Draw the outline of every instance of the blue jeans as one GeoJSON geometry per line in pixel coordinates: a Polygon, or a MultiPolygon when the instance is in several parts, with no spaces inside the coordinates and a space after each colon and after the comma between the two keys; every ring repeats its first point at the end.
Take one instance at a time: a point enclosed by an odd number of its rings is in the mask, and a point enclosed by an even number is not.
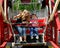
{"type": "Polygon", "coordinates": [[[16,26],[17,31],[18,31],[20,36],[26,36],[26,28],[24,27],[16,26]]]}
{"type": "Polygon", "coordinates": [[[34,27],[31,27],[30,30],[30,35],[31,37],[36,36],[38,36],[38,28],[34,27]]]}

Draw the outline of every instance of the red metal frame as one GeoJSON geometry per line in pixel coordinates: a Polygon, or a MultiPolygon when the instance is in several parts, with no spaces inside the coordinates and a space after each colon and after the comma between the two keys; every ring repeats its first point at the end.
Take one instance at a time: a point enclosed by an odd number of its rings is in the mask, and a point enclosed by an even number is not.
{"type": "Polygon", "coordinates": [[[60,47],[53,42],[54,41],[49,41],[52,45],[54,48],[58,48],[60,47]]]}
{"type": "MultiPolygon", "coordinates": [[[[59,22],[58,13],[55,13],[55,17],[54,19],[53,22],[50,22],[50,24],[47,25],[47,29],[46,29],[46,36],[45,36],[45,39],[47,42],[50,42],[54,48],[59,48],[59,46],[58,46],[58,30],[60,30],[60,22],[59,22]],[[54,36],[55,36],[55,38],[53,38],[53,32],[52,29],[54,27],[55,35],[54,36]]],[[[8,41],[11,39],[12,36],[12,29],[10,24],[5,24],[3,21],[3,20],[0,19],[0,40],[1,40],[0,48],[5,48],[6,45],[8,41]],[[6,35],[6,38],[4,39],[4,35],[5,35],[4,33],[9,31],[8,30],[10,30],[10,34],[8,33],[8,35],[6,35]],[[4,40],[7,39],[7,40],[4,40]],[[7,29],[9,29],[7,30],[7,29]],[[7,27],[6,26],[7,26],[7,27]]],[[[0,3],[3,4],[3,2],[4,0],[0,0],[0,3]]],[[[48,1],[46,0],[46,3],[48,5],[48,1]]],[[[53,1],[55,0],[51,0],[54,3],[53,1]]],[[[39,20],[39,22],[42,22],[39,20]]],[[[53,5],[52,7],[54,7],[53,5]]],[[[41,25],[38,25],[41,26],[41,25]]],[[[45,24],[44,25],[45,25],[45,24]]],[[[43,26],[43,25],[42,26],[43,26]]],[[[29,31],[28,32],[29,32],[29,31]]]]}
{"type": "MultiPolygon", "coordinates": [[[[10,24],[8,24],[3,22],[3,18],[2,15],[0,15],[0,40],[1,42],[0,42],[0,48],[5,48],[5,47],[8,41],[10,41],[11,37],[12,37],[12,30],[10,24]],[[9,30],[10,30],[10,33],[9,33],[9,30]]],[[[0,2],[3,5],[3,2],[4,0],[0,0],[0,2]]],[[[8,17],[7,15],[6,17],[8,17]]],[[[7,8],[6,8],[7,9],[7,8]]],[[[1,13],[0,13],[1,14],[1,13]]],[[[8,19],[8,18],[7,18],[8,19]]]]}
{"type": "MultiPolygon", "coordinates": [[[[60,48],[58,45],[58,30],[60,30],[60,23],[58,18],[59,18],[57,13],[56,11],[54,18],[54,20],[47,25],[46,34],[46,41],[49,41],[52,45],[54,48],[60,48]],[[53,34],[52,27],[54,27],[54,32],[55,30],[54,34],[55,32],[54,37],[56,38],[53,38],[53,34]]],[[[54,0],[51,0],[51,2],[54,3],[54,0]]],[[[52,3],[52,9],[54,6],[52,3]]]]}
{"type": "Polygon", "coordinates": [[[32,1],[30,0],[21,0],[22,3],[30,3],[32,1]]]}

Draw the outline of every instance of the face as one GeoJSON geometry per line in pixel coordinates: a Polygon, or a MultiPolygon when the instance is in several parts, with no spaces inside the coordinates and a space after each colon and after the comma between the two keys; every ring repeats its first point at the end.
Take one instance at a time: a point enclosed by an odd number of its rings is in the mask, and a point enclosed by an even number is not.
{"type": "Polygon", "coordinates": [[[36,15],[32,15],[32,19],[37,19],[37,16],[36,15]]]}
{"type": "Polygon", "coordinates": [[[26,14],[25,12],[25,16],[29,16],[30,15],[28,11],[26,14]]]}
{"type": "Polygon", "coordinates": [[[23,19],[28,20],[28,19],[30,15],[29,11],[23,11],[22,15],[24,15],[22,17],[23,19]]]}
{"type": "Polygon", "coordinates": [[[25,10],[23,12],[25,16],[29,16],[30,15],[29,11],[25,10]]]}

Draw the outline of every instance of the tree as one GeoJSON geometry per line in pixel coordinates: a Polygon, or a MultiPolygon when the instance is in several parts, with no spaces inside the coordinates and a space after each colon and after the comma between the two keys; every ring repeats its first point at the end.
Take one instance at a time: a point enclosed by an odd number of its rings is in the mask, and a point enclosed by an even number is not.
{"type": "MultiPolygon", "coordinates": [[[[58,10],[60,10],[60,2],[57,9],[58,10]]],[[[56,0],[55,1],[56,3],[56,0]]]]}

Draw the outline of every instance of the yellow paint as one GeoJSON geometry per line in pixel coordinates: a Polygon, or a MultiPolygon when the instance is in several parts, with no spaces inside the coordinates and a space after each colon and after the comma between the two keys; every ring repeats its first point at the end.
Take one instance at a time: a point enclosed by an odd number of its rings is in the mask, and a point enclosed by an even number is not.
{"type": "Polygon", "coordinates": [[[49,46],[49,48],[54,48],[51,46],[49,46]]]}
{"type": "Polygon", "coordinates": [[[6,48],[10,48],[10,46],[6,46],[6,48]]]}

